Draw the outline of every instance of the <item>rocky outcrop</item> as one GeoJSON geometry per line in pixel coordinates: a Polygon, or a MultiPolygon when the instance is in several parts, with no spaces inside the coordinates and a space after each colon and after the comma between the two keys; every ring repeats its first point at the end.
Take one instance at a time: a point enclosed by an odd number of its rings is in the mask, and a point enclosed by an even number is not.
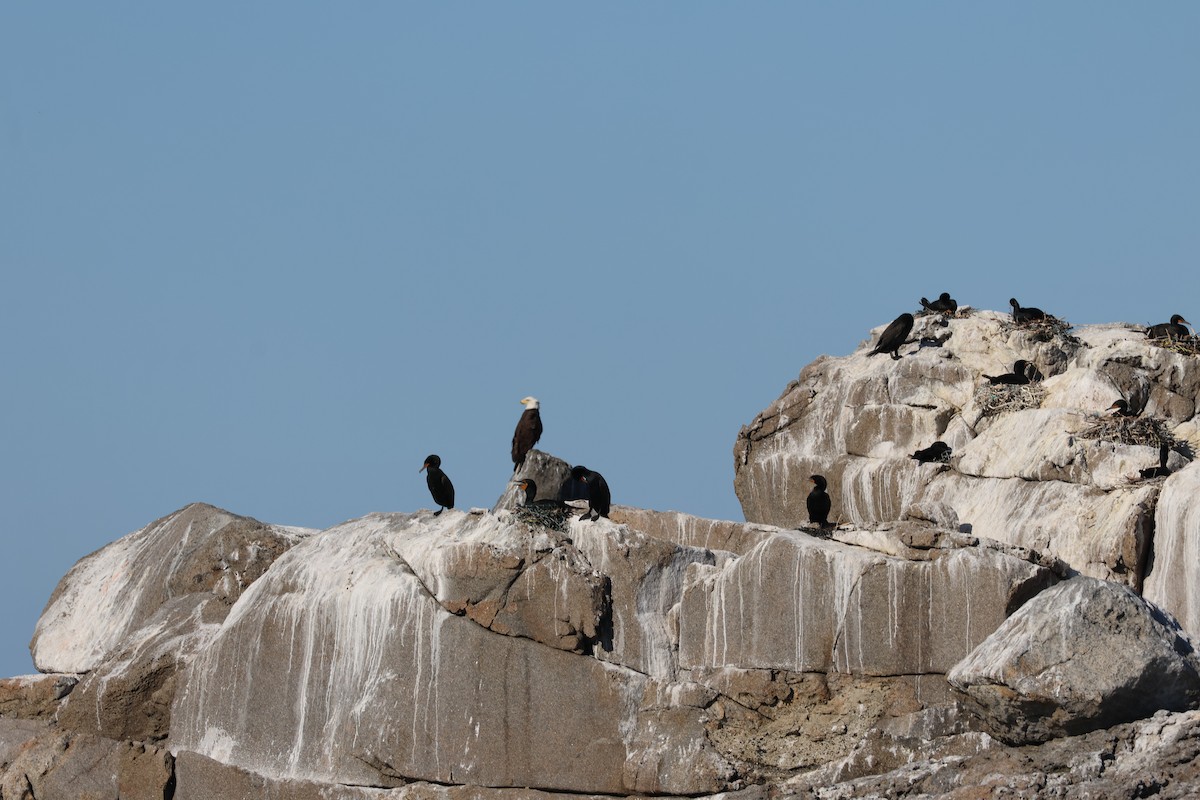
{"type": "MultiPolygon", "coordinates": [[[[1141,585],[1190,625],[1197,617],[1188,588],[1196,548],[1190,439],[1195,434],[1196,358],[1150,345],[1129,326],[1034,331],[1013,329],[1001,315],[981,312],[953,318],[921,317],[903,359],[822,358],[738,439],[737,488],[750,523],[617,506],[599,522],[525,510],[509,475],[493,510],[371,514],[320,532],[271,526],[197,503],[86,557],[62,580],[39,623],[33,645],[37,665],[53,674],[0,682],[0,797],[372,798],[734,797],[739,798],[1015,795],[1181,794],[1200,787],[1192,761],[1200,752],[1200,717],[1187,709],[1200,700],[1191,639],[1132,591],[1141,585]],[[1167,456],[1171,477],[1144,477],[1138,471],[1158,463],[1158,448],[1126,442],[1096,414],[1118,395],[1145,406],[1178,441],[1167,456]],[[1031,360],[1049,377],[1040,385],[998,397],[980,389],[980,373],[1007,371],[1016,357],[1031,360]],[[810,473],[830,477],[837,529],[801,528],[810,473]],[[949,463],[918,464],[907,454],[937,438],[956,449],[949,463]]],[[[541,497],[555,496],[569,465],[532,450],[520,475],[536,479],[541,497]]]]}
{"type": "MultiPolygon", "coordinates": [[[[1158,346],[1129,325],[1090,326],[1069,334],[1015,328],[1005,314],[969,311],[962,317],[921,316],[901,361],[869,357],[866,344],[850,357],[818,359],[739,435],[735,448],[735,487],[748,520],[788,527],[807,520],[804,504],[811,473],[827,476],[834,505],[831,517],[859,529],[902,518],[915,501],[947,504],[973,534],[1053,553],[1080,573],[1141,588],[1161,482],[1142,479],[1138,471],[1158,464],[1157,442],[1130,445],[1094,431],[1103,411],[1117,398],[1125,398],[1183,438],[1191,431],[1200,394],[1200,359],[1158,346]],[[1047,378],[1032,388],[991,387],[983,376],[1005,372],[1017,358],[1032,361],[1047,378]],[[909,454],[940,439],[955,450],[950,464],[918,464],[909,454]]],[[[1170,454],[1169,467],[1181,470],[1192,453],[1182,444],[1170,454]]]]}
{"type": "Polygon", "coordinates": [[[1153,559],[1145,582],[1144,593],[1146,599],[1170,611],[1193,638],[1200,639],[1200,501],[1200,465],[1193,465],[1165,479],[1156,509],[1153,559]]]}
{"type": "Polygon", "coordinates": [[[36,667],[43,672],[83,673],[95,670],[116,649],[123,646],[127,637],[143,628],[171,599],[196,594],[210,596],[229,608],[247,586],[267,570],[275,558],[310,531],[266,525],[198,502],[166,516],[79,561],[58,584],[39,620],[30,647],[36,667]]]}

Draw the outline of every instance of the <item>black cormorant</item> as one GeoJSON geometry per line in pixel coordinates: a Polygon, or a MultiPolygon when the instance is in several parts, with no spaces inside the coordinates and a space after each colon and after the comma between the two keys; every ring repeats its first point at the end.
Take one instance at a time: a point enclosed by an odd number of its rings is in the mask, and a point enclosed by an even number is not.
{"type": "Polygon", "coordinates": [[[543,425],[540,417],[539,402],[536,398],[530,396],[523,398],[520,402],[525,408],[516,426],[512,441],[512,457],[515,472],[522,466],[528,453],[538,441],[543,431],[543,425]]]}
{"type": "Polygon", "coordinates": [[[1171,470],[1166,466],[1170,450],[1168,442],[1160,442],[1159,457],[1159,466],[1139,470],[1140,476],[1144,479],[1149,479],[1171,475],[1171,470]]]}
{"type": "Polygon", "coordinates": [[[1150,326],[1146,333],[1149,338],[1154,339],[1177,339],[1186,338],[1191,334],[1185,324],[1192,324],[1178,314],[1174,314],[1171,318],[1169,323],[1162,323],[1150,326]]]}
{"type": "Polygon", "coordinates": [[[911,458],[917,460],[921,463],[942,462],[948,462],[952,453],[952,448],[943,441],[939,440],[929,446],[918,450],[911,455],[911,458]]]}
{"type": "Polygon", "coordinates": [[[1126,417],[1138,417],[1138,412],[1133,409],[1125,399],[1117,399],[1106,411],[1111,413],[1113,416],[1126,417]]]}
{"type": "Polygon", "coordinates": [[[528,507],[564,507],[564,503],[556,499],[537,499],[537,493],[538,489],[534,480],[530,478],[521,478],[512,482],[519,487],[525,494],[523,506],[528,507]]]}
{"type": "Polygon", "coordinates": [[[1021,307],[1015,298],[1010,298],[1010,304],[1012,307],[1012,317],[1015,323],[1021,324],[1029,322],[1038,321],[1046,319],[1048,315],[1040,309],[1035,307],[1021,307]]]}
{"type": "Polygon", "coordinates": [[[949,292],[942,292],[937,300],[930,302],[924,297],[920,297],[920,302],[923,308],[927,310],[952,315],[956,313],[958,305],[956,301],[950,297],[949,292]]]}
{"type": "Polygon", "coordinates": [[[1014,364],[1012,372],[996,376],[983,375],[993,385],[1025,385],[1030,383],[1029,367],[1033,365],[1023,359],[1018,359],[1014,364]]]}
{"type": "Polygon", "coordinates": [[[455,491],[453,485],[448,477],[440,468],[441,460],[438,455],[431,455],[426,458],[423,466],[419,471],[427,470],[427,484],[433,499],[440,507],[434,516],[438,516],[446,508],[452,508],[454,504],[455,491]]]}
{"type": "Polygon", "coordinates": [[[914,316],[909,313],[903,313],[887,326],[875,347],[868,355],[869,356],[884,352],[891,353],[893,360],[900,360],[899,348],[903,346],[914,325],[914,316]]]}
{"type": "Polygon", "coordinates": [[[814,487],[807,496],[806,503],[810,523],[815,524],[824,529],[831,526],[828,520],[828,515],[831,509],[831,499],[826,491],[827,481],[825,477],[820,475],[811,475],[810,480],[814,487]]]}
{"type": "MultiPolygon", "coordinates": [[[[586,490],[586,498],[589,506],[586,512],[578,518],[581,520],[588,519],[594,521],[600,517],[608,518],[611,504],[611,495],[609,487],[601,474],[582,466],[574,466],[571,471],[570,481],[576,483],[582,483],[586,490]]],[[[565,486],[562,495],[570,495],[565,486]]]]}

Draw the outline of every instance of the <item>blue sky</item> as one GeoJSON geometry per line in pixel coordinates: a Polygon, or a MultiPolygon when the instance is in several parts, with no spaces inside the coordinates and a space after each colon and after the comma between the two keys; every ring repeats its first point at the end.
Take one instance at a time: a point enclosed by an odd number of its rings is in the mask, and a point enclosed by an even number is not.
{"type": "Polygon", "coordinates": [[[1196,273],[1200,242],[1200,6],[1193,4],[728,3],[262,4],[6,4],[0,11],[0,507],[6,553],[0,585],[0,676],[33,671],[25,645],[54,584],[82,555],[197,499],[270,522],[322,527],[374,511],[430,507],[420,465],[436,451],[464,506],[490,506],[510,478],[509,441],[525,394],[543,400],[544,450],[604,473],[617,503],[741,519],[732,487],[734,437],[816,355],[849,353],[872,329],[944,290],[972,306],[1004,310],[1011,295],[1079,324],[1200,316],[1196,273]]]}

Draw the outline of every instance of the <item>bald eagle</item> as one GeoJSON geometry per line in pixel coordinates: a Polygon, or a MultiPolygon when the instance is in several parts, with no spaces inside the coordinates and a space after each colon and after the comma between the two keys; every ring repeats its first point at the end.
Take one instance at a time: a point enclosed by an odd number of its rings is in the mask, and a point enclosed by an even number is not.
{"type": "Polygon", "coordinates": [[[511,454],[514,465],[514,473],[522,467],[528,453],[540,439],[543,431],[543,427],[540,415],[539,402],[535,397],[529,396],[519,401],[526,407],[518,421],[513,437],[511,454]]]}

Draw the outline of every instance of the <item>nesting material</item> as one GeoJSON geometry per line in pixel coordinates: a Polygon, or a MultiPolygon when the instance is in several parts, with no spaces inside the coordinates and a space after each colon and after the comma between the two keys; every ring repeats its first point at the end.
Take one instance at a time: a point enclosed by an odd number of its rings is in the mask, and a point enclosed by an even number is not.
{"type": "Polygon", "coordinates": [[[985,384],[976,389],[974,399],[984,417],[1039,407],[1046,395],[1046,390],[1037,384],[1015,385],[995,385],[985,384]]]}
{"type": "Polygon", "coordinates": [[[1130,417],[1114,416],[1100,418],[1097,422],[1079,434],[1080,438],[1109,441],[1120,444],[1129,445],[1158,446],[1164,443],[1171,447],[1175,442],[1174,438],[1163,420],[1151,417],[1130,417]]]}
{"type": "Polygon", "coordinates": [[[566,533],[569,529],[569,520],[572,515],[572,508],[565,506],[538,505],[529,506],[521,506],[514,510],[514,516],[518,521],[559,532],[566,533]]]}
{"type": "Polygon", "coordinates": [[[1008,330],[1020,330],[1030,335],[1034,341],[1043,342],[1049,342],[1056,339],[1063,339],[1079,343],[1079,340],[1067,333],[1073,326],[1065,320],[1049,315],[1043,319],[1018,324],[1014,321],[1008,321],[1008,330]]]}
{"type": "Polygon", "coordinates": [[[1200,338],[1192,336],[1180,338],[1172,338],[1150,339],[1149,341],[1152,345],[1184,355],[1189,356],[1193,356],[1200,355],[1200,338]]]}

